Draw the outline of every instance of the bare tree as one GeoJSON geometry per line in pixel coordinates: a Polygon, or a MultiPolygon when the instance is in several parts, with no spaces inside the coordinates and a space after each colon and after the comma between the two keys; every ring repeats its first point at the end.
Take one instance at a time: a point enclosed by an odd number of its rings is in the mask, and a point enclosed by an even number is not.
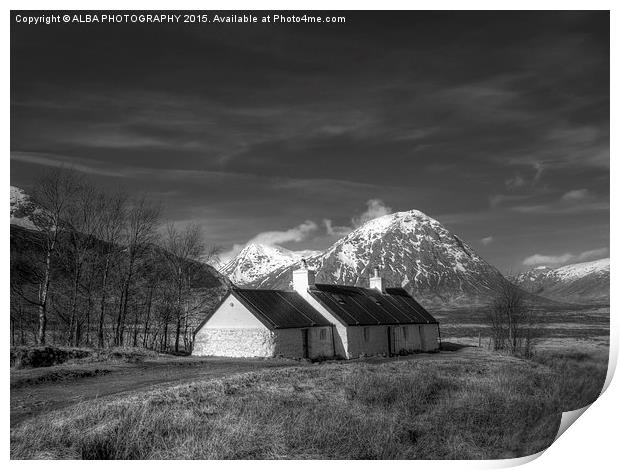
{"type": "Polygon", "coordinates": [[[121,237],[125,262],[125,270],[121,290],[121,300],[116,321],[116,327],[115,344],[119,346],[123,345],[123,339],[126,317],[131,294],[130,290],[137,263],[144,253],[156,241],[156,228],[159,220],[160,210],[159,206],[153,205],[144,196],[134,202],[128,210],[124,229],[121,237]]]}
{"type": "Polygon", "coordinates": [[[38,291],[37,300],[27,299],[31,303],[36,304],[38,309],[38,320],[37,343],[43,346],[46,342],[46,336],[48,300],[54,256],[62,233],[66,227],[66,222],[72,202],[79,191],[80,185],[80,179],[74,171],[63,168],[58,168],[50,171],[42,176],[37,183],[31,197],[31,202],[29,206],[29,217],[41,235],[42,245],[43,267],[38,291]]]}
{"type": "Polygon", "coordinates": [[[165,255],[173,275],[176,291],[176,319],[175,340],[174,351],[179,352],[179,342],[182,324],[183,314],[185,310],[183,304],[185,291],[189,289],[189,282],[190,272],[192,265],[191,261],[197,260],[204,251],[205,247],[202,238],[201,228],[197,225],[189,225],[180,231],[173,223],[169,223],[167,227],[164,243],[165,255]]]}
{"type": "Polygon", "coordinates": [[[76,346],[79,342],[80,319],[78,315],[78,300],[81,283],[85,268],[85,264],[93,259],[93,252],[97,241],[96,236],[100,230],[101,216],[99,200],[99,195],[93,186],[87,180],[82,180],[75,198],[71,202],[67,217],[67,224],[68,240],[66,254],[67,260],[70,264],[70,271],[72,275],[72,287],[69,317],[70,318],[68,344],[76,346]]]}
{"type": "Polygon", "coordinates": [[[119,244],[126,219],[127,213],[127,198],[125,193],[117,192],[111,195],[99,194],[99,209],[101,212],[101,221],[97,236],[103,243],[103,249],[101,255],[102,269],[101,276],[101,293],[99,318],[97,332],[97,344],[99,348],[104,348],[104,335],[105,317],[107,294],[110,270],[114,256],[119,252],[119,244]]]}
{"type": "Polygon", "coordinates": [[[494,350],[507,350],[510,354],[531,355],[534,337],[534,330],[538,324],[538,319],[533,308],[527,304],[524,291],[508,281],[504,281],[501,286],[486,313],[486,320],[491,329],[494,350]]]}

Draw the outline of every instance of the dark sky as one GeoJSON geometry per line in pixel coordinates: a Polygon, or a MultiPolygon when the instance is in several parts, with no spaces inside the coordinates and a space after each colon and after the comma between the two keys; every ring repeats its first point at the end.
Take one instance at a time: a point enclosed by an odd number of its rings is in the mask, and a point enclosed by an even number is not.
{"type": "Polygon", "coordinates": [[[252,239],[296,249],[323,249],[364,219],[384,212],[418,209],[435,218],[471,244],[480,255],[506,272],[539,264],[556,265],[608,256],[609,238],[609,13],[517,12],[445,12],[347,13],[346,24],[111,25],[107,24],[11,25],[11,184],[28,189],[43,169],[60,164],[71,165],[108,186],[123,186],[133,193],[146,192],[164,202],[166,218],[181,222],[195,221],[203,225],[208,242],[230,250],[252,239]]]}

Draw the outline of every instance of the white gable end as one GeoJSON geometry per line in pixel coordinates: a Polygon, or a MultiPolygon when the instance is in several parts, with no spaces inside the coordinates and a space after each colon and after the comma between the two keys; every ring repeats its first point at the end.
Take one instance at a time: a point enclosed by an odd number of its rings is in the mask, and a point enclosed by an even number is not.
{"type": "Polygon", "coordinates": [[[232,292],[220,306],[202,328],[211,329],[221,328],[230,329],[243,328],[262,329],[268,330],[235,296],[232,292]]]}

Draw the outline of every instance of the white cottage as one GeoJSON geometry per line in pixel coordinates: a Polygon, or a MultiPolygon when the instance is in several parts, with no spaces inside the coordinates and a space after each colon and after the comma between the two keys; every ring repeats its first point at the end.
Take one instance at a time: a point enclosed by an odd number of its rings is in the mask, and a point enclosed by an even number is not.
{"type": "Polygon", "coordinates": [[[212,314],[206,317],[196,331],[192,355],[202,356],[251,357],[269,357],[282,356],[298,358],[334,357],[334,343],[331,323],[316,311],[295,292],[234,288],[222,301],[212,314]]]}
{"type": "Polygon", "coordinates": [[[439,324],[417,301],[402,288],[384,288],[384,282],[376,268],[370,283],[370,289],[358,287],[323,284],[315,284],[315,273],[305,266],[293,273],[293,287],[311,306],[335,326],[335,352],[337,357],[352,358],[368,355],[392,355],[420,352],[436,351],[440,348],[439,324]]]}
{"type": "Polygon", "coordinates": [[[366,355],[392,355],[439,350],[439,323],[402,288],[385,288],[377,269],[370,281],[370,289],[348,286],[315,284],[315,274],[304,263],[303,267],[293,272],[293,292],[286,291],[234,288],[196,330],[193,355],[240,357],[269,357],[280,356],[304,358],[333,357],[354,358],[366,355]]]}

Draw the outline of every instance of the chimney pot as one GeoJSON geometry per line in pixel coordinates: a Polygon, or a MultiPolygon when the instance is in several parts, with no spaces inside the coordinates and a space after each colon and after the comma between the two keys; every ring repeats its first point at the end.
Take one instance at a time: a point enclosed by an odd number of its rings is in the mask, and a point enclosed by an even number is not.
{"type": "Polygon", "coordinates": [[[383,292],[384,282],[383,278],[380,276],[380,272],[379,267],[374,267],[373,270],[373,275],[370,279],[369,286],[372,289],[378,290],[379,292],[383,292]]]}
{"type": "Polygon", "coordinates": [[[293,271],[293,289],[301,294],[307,293],[309,287],[315,285],[315,271],[308,269],[307,263],[305,259],[302,259],[301,265],[300,269],[293,271]]]}

